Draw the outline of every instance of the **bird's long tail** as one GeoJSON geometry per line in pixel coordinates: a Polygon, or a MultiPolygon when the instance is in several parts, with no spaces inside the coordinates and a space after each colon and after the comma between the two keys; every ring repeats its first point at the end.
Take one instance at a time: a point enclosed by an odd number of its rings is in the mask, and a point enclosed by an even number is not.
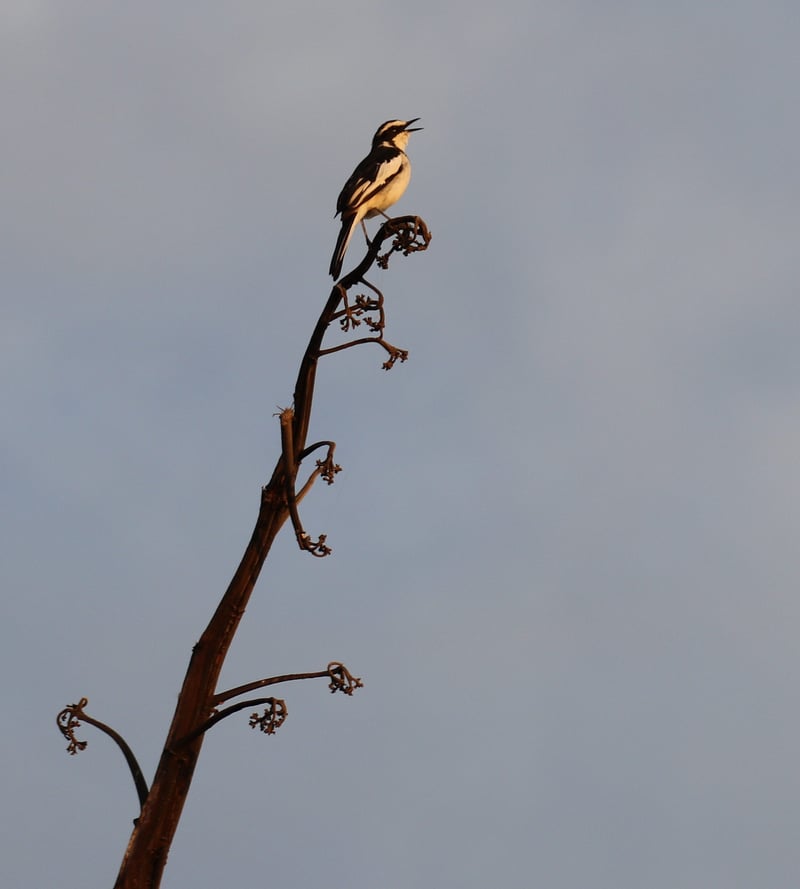
{"type": "Polygon", "coordinates": [[[329,271],[330,275],[336,280],[340,276],[344,256],[347,249],[353,233],[358,223],[357,217],[354,215],[343,218],[341,227],[331,261],[329,271]]]}

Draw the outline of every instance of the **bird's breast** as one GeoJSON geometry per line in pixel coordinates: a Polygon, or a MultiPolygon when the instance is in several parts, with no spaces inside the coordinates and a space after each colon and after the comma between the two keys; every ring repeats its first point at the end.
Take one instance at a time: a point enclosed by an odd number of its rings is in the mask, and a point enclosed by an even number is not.
{"type": "Polygon", "coordinates": [[[410,163],[405,159],[396,174],[389,179],[370,202],[371,206],[369,211],[366,215],[370,217],[377,215],[392,206],[404,193],[410,181],[411,175],[410,163]]]}

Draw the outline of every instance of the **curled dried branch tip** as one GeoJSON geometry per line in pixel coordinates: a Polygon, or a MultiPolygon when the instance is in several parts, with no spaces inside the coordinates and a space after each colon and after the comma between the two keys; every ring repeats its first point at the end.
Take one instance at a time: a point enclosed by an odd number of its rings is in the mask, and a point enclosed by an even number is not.
{"type": "Polygon", "coordinates": [[[249,724],[251,728],[258,728],[264,733],[270,735],[274,734],[279,727],[283,724],[288,714],[287,708],[284,700],[276,698],[271,698],[266,701],[267,705],[260,716],[256,711],[250,717],[249,724]]]}
{"type": "Polygon", "coordinates": [[[314,541],[304,529],[299,515],[298,504],[308,491],[316,478],[321,475],[331,485],[334,476],[341,468],[333,462],[334,442],[319,442],[307,448],[297,456],[301,460],[320,446],[327,445],[328,449],[326,458],[317,462],[316,467],[299,493],[294,490],[298,464],[294,451],[291,424],[282,417],[281,427],[283,455],[289,469],[286,482],[286,499],[290,517],[299,547],[317,557],[325,557],[333,551],[326,544],[326,535],[322,534],[314,541]]]}
{"type": "Polygon", "coordinates": [[[351,305],[347,295],[347,291],[340,287],[343,308],[333,314],[331,321],[338,321],[341,331],[345,333],[360,326],[363,320],[368,321],[362,317],[369,309],[362,305],[363,298],[360,294],[356,298],[355,303],[351,305]]]}
{"type": "Polygon", "coordinates": [[[347,291],[342,288],[342,298],[343,308],[332,315],[332,320],[338,320],[342,331],[347,333],[350,329],[360,326],[362,322],[366,325],[371,332],[379,333],[385,328],[384,296],[381,291],[367,280],[362,278],[361,282],[373,291],[375,297],[362,294],[357,294],[354,302],[351,306],[347,296],[347,291]],[[377,317],[366,314],[377,311],[377,317]]]}
{"type": "Polygon", "coordinates": [[[408,351],[397,348],[388,343],[381,343],[389,354],[389,358],[381,365],[384,370],[390,370],[398,360],[402,363],[406,361],[408,357],[408,351]]]}
{"type": "Polygon", "coordinates": [[[83,724],[79,720],[84,717],[83,710],[88,703],[88,699],[83,696],[78,703],[69,705],[60,712],[57,716],[57,724],[60,731],[69,742],[66,749],[70,755],[74,755],[78,752],[85,750],[88,742],[76,739],[75,734],[75,730],[83,724]]]}
{"type": "Polygon", "coordinates": [[[332,693],[339,691],[350,696],[356,688],[363,688],[363,683],[361,679],[353,676],[345,666],[339,662],[330,662],[327,669],[331,680],[328,687],[332,693]]]}
{"type": "Polygon", "coordinates": [[[299,463],[319,448],[326,447],[326,454],[324,458],[316,460],[315,464],[316,468],[296,499],[299,501],[318,475],[329,485],[334,483],[335,475],[341,471],[342,467],[334,461],[336,443],[332,441],[320,441],[304,449],[299,456],[299,463]]]}
{"type": "Polygon", "coordinates": [[[405,257],[414,252],[426,250],[430,243],[432,236],[425,223],[420,217],[407,216],[391,219],[384,223],[384,228],[388,235],[394,235],[390,250],[377,258],[377,263],[381,268],[386,269],[392,252],[401,252],[405,257]]]}
{"type": "Polygon", "coordinates": [[[143,806],[148,794],[148,787],[137,760],[130,747],[122,736],[114,729],[97,719],[88,715],[84,710],[89,700],[83,696],[77,704],[69,705],[57,715],[57,724],[60,731],[69,742],[67,749],[69,754],[73,755],[87,748],[87,742],[76,739],[74,731],[84,723],[91,725],[109,736],[117,745],[125,758],[133,779],[141,807],[143,806]]]}
{"type": "Polygon", "coordinates": [[[364,322],[375,336],[356,339],[318,351],[320,356],[328,355],[367,343],[374,343],[380,346],[388,353],[389,357],[381,366],[386,370],[391,369],[398,360],[404,362],[408,357],[408,351],[394,346],[385,339],[383,334],[386,324],[383,293],[375,286],[362,277],[360,282],[374,292],[374,297],[361,294],[356,296],[354,306],[349,304],[345,288],[341,288],[344,308],[332,317],[339,320],[343,331],[349,331],[364,322]],[[365,315],[369,312],[378,314],[365,315]]]}
{"type": "Polygon", "coordinates": [[[333,484],[335,479],[335,475],[341,471],[342,467],[334,462],[330,451],[328,455],[324,460],[316,460],[316,466],[320,473],[321,478],[329,485],[333,484]]]}
{"type": "Polygon", "coordinates": [[[323,557],[327,556],[332,552],[332,548],[327,546],[325,542],[327,538],[327,534],[320,534],[318,540],[313,540],[308,533],[299,529],[296,533],[298,544],[302,550],[306,551],[317,557],[323,557]]]}

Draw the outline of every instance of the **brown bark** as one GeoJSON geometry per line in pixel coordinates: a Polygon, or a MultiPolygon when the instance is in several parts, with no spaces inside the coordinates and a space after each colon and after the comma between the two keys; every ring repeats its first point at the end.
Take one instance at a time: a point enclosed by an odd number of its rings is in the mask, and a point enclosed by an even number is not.
{"type": "Polygon", "coordinates": [[[371,285],[367,285],[377,297],[360,297],[350,306],[346,298],[349,288],[363,280],[363,276],[375,261],[384,266],[393,251],[408,253],[427,248],[430,236],[423,222],[415,217],[400,217],[383,224],[361,264],[334,286],[317,323],[301,363],[294,394],[294,407],[280,413],[282,452],[268,484],[262,490],[260,508],[253,532],[241,561],[210,622],[194,648],[158,767],[129,841],[114,889],[158,889],[204,739],[204,727],[217,705],[216,686],[226,656],[272,544],[285,522],[291,517],[299,545],[319,556],[329,552],[323,537],[313,542],[301,527],[296,506],[317,476],[331,483],[336,468],[332,462],[333,443],[322,442],[306,447],[318,358],[348,346],[368,342],[379,344],[390,356],[384,367],[391,367],[397,359],[404,360],[407,354],[383,340],[383,296],[371,285]],[[346,332],[363,323],[374,335],[326,350],[321,349],[324,335],[334,320],[346,332]],[[327,446],[329,456],[319,461],[301,491],[296,491],[296,477],[302,461],[321,446],[327,446]],[[384,240],[394,238],[389,251],[381,258],[378,254],[384,240]]]}

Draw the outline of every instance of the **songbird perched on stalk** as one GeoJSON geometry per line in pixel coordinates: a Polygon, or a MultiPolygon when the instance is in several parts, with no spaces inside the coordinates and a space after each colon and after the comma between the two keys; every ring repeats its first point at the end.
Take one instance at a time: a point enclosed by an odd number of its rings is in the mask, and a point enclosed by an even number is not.
{"type": "Polygon", "coordinates": [[[411,166],[405,151],[410,133],[423,129],[410,127],[420,118],[415,118],[407,121],[391,120],[380,125],[373,138],[371,151],[358,165],[346,183],[337,200],[336,215],[341,215],[342,222],[329,270],[334,280],[339,277],[344,256],[355,228],[360,223],[369,244],[364,220],[380,214],[386,216],[385,210],[392,206],[403,194],[411,178],[411,166]]]}

